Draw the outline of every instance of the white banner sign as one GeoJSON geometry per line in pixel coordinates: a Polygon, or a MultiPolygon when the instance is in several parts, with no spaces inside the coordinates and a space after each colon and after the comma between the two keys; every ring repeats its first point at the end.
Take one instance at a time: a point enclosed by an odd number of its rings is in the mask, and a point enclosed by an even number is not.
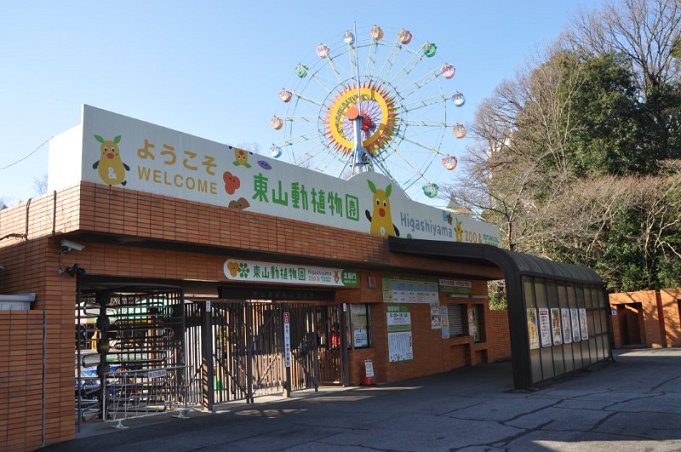
{"type": "Polygon", "coordinates": [[[50,145],[48,189],[53,190],[78,184],[81,180],[275,216],[377,235],[499,245],[500,236],[499,229],[492,225],[411,201],[397,185],[385,176],[372,172],[360,173],[347,181],[247,151],[88,106],[84,106],[82,124],[52,139],[50,145]]]}
{"type": "Polygon", "coordinates": [[[314,285],[348,287],[353,287],[359,285],[359,276],[357,272],[338,268],[314,267],[269,262],[233,259],[229,259],[224,262],[223,270],[226,277],[231,280],[250,282],[278,283],[302,285],[314,285]]]}

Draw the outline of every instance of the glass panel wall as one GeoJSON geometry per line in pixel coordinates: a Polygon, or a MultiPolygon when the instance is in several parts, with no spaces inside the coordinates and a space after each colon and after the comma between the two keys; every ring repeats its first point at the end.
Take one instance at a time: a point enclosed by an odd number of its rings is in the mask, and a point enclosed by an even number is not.
{"type": "Polygon", "coordinates": [[[540,354],[542,373],[542,379],[547,379],[555,376],[554,368],[550,322],[550,307],[548,303],[547,290],[547,281],[542,278],[534,278],[536,300],[539,335],[540,354]]]}
{"type": "Polygon", "coordinates": [[[584,294],[586,301],[586,321],[588,332],[588,340],[590,363],[594,363],[599,360],[598,355],[597,341],[595,333],[594,317],[594,313],[597,312],[594,308],[593,291],[592,293],[591,287],[584,287],[584,294]]]}
{"type": "Polygon", "coordinates": [[[523,282],[527,324],[532,381],[543,381],[540,351],[539,321],[537,313],[537,307],[535,293],[535,282],[534,278],[525,276],[523,282]]]}
{"type": "Polygon", "coordinates": [[[569,372],[575,370],[574,361],[574,355],[572,341],[572,326],[570,316],[570,311],[568,299],[568,293],[569,287],[564,282],[560,282],[558,287],[559,301],[561,317],[561,327],[563,334],[563,348],[565,372],[569,372]]]}
{"type": "Polygon", "coordinates": [[[527,332],[532,381],[536,383],[553,378],[590,365],[610,357],[607,322],[608,307],[605,303],[604,289],[600,286],[588,285],[528,276],[523,276],[523,287],[525,308],[527,315],[527,332]]]}
{"type": "Polygon", "coordinates": [[[558,294],[558,288],[555,280],[547,280],[547,296],[551,326],[552,351],[554,368],[554,376],[563,374],[565,372],[564,351],[562,335],[561,318],[558,294]]]}

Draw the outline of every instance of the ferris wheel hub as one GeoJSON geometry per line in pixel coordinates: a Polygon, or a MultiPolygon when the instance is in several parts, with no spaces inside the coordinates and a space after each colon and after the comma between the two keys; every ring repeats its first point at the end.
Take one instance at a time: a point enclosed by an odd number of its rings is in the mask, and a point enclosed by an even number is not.
{"type": "Polygon", "coordinates": [[[378,83],[371,80],[360,85],[361,98],[358,98],[358,87],[350,84],[345,85],[337,96],[332,100],[329,108],[326,113],[325,125],[326,131],[325,135],[331,148],[344,155],[348,155],[354,150],[355,132],[354,120],[361,115],[362,119],[360,130],[362,141],[362,145],[370,154],[375,155],[387,146],[393,138],[398,118],[399,107],[391,95],[389,90],[378,83]]]}
{"type": "Polygon", "coordinates": [[[360,115],[359,111],[358,106],[354,105],[350,107],[349,107],[347,111],[346,115],[349,120],[354,120],[360,115]]]}

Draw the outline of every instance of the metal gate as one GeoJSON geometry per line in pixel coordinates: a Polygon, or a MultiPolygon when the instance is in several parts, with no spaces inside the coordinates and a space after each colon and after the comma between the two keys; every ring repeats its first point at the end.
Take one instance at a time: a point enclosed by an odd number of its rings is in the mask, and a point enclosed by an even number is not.
{"type": "MultiPolygon", "coordinates": [[[[255,397],[318,387],[320,383],[320,356],[329,357],[320,353],[326,346],[320,340],[317,329],[322,312],[313,304],[254,302],[198,302],[186,304],[186,327],[187,359],[197,371],[193,374],[192,383],[196,396],[193,403],[211,410],[214,404],[237,400],[253,402],[255,397]],[[286,349],[290,351],[288,364],[286,349]]],[[[340,354],[338,358],[338,367],[340,370],[340,354]]],[[[334,380],[340,382],[340,376],[334,380]]]]}
{"type": "Polygon", "coordinates": [[[107,288],[79,292],[76,305],[76,404],[79,424],[89,414],[108,420],[119,420],[153,414],[171,409],[184,408],[187,400],[186,370],[184,355],[184,332],[183,292],[176,288],[143,286],[107,288]]]}
{"type": "Polygon", "coordinates": [[[341,306],[335,305],[325,305],[316,307],[316,325],[318,341],[318,346],[319,374],[321,384],[339,384],[345,381],[343,377],[344,367],[342,363],[346,361],[343,356],[343,351],[347,349],[345,338],[341,331],[345,331],[345,320],[342,314],[341,306]]]}

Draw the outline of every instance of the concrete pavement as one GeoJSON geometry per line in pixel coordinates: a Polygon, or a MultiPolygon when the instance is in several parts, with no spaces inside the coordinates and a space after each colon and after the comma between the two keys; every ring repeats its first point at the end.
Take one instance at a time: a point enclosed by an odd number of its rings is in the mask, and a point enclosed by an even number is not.
{"type": "Polygon", "coordinates": [[[512,391],[511,363],[498,363],[460,369],[444,374],[391,384],[354,388],[323,388],[318,392],[300,392],[290,399],[257,399],[255,404],[226,404],[218,414],[189,412],[190,419],[173,419],[166,415],[125,422],[130,428],[120,431],[98,422],[85,424],[76,440],[42,449],[48,451],[188,451],[211,450],[240,451],[524,451],[681,451],[681,349],[617,350],[614,361],[588,371],[581,371],[531,392],[512,391]]]}

